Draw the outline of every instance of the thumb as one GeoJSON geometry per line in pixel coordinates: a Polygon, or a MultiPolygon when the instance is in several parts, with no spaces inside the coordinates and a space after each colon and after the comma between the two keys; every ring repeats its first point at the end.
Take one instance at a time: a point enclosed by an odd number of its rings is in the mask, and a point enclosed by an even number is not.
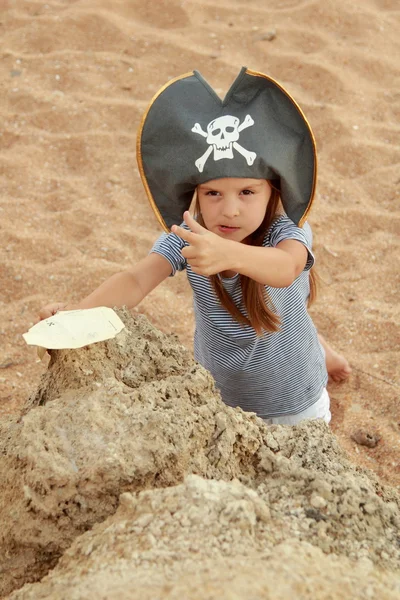
{"type": "Polygon", "coordinates": [[[203,234],[208,233],[208,230],[202,226],[190,215],[189,211],[185,211],[184,216],[183,214],[184,221],[191,231],[198,234],[203,234]]]}

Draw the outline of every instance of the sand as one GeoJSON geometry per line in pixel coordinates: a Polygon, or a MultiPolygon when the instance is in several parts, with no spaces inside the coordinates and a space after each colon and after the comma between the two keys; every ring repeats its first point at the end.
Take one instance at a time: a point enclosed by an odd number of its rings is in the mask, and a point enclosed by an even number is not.
{"type": "MultiPolygon", "coordinates": [[[[319,299],[311,312],[319,329],[336,349],[346,355],[354,371],[348,382],[329,385],[333,412],[332,428],[354,461],[372,469],[387,482],[400,486],[399,329],[398,281],[399,229],[399,12],[396,0],[314,1],[283,0],[275,3],[193,0],[144,2],[137,0],[3,1],[0,16],[1,57],[0,66],[0,173],[2,192],[0,208],[1,244],[0,301],[0,410],[3,417],[18,412],[46,369],[20,335],[34,323],[39,306],[54,300],[77,301],[107,277],[144,257],[161,230],[143,191],[135,161],[136,132],[143,111],[153,94],[169,79],[196,67],[222,95],[228,88],[242,65],[267,73],[283,84],[299,102],[315,131],[319,153],[319,178],[315,205],[310,217],[315,237],[315,251],[322,284],[319,299]],[[361,427],[365,435],[382,437],[374,449],[354,442],[350,436],[361,427]]],[[[162,331],[175,333],[190,350],[193,330],[191,296],[184,274],[164,283],[138,307],[162,331]]]]}
{"type": "Polygon", "coordinates": [[[23,406],[22,414],[7,417],[0,425],[0,479],[5,485],[0,496],[0,595],[13,600],[72,600],[182,598],[192,600],[267,598],[271,600],[365,598],[396,599],[400,591],[400,496],[395,488],[380,483],[374,473],[355,466],[346,456],[328,425],[321,420],[305,421],[296,427],[267,425],[255,415],[223,404],[211,377],[174,338],[155,329],[142,314],[133,319],[127,310],[118,312],[127,327],[114,339],[77,350],[52,351],[51,361],[38,389],[23,406]]]}

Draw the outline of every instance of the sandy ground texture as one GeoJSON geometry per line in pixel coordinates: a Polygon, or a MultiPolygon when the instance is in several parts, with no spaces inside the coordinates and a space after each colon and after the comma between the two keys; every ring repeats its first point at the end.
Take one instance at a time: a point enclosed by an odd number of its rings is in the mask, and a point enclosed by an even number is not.
{"type": "Polygon", "coordinates": [[[306,421],[296,427],[268,426],[255,415],[224,405],[210,376],[175,338],[154,328],[142,314],[134,318],[126,310],[119,313],[127,327],[115,339],[78,350],[53,351],[49,368],[39,387],[23,407],[22,414],[6,417],[0,427],[0,479],[5,485],[0,496],[0,582],[0,594],[9,594],[9,600],[148,599],[160,598],[206,600],[221,598],[288,599],[398,598],[400,593],[400,496],[395,488],[380,483],[376,475],[351,463],[324,421],[306,421]]]}
{"type": "MultiPolygon", "coordinates": [[[[395,0],[278,0],[273,3],[251,1],[165,0],[75,0],[2,0],[0,16],[0,174],[2,193],[0,208],[1,246],[0,301],[0,409],[2,417],[17,412],[36,385],[44,368],[20,336],[34,321],[39,307],[52,300],[77,301],[110,275],[143,258],[161,231],[144,194],[135,161],[135,138],[140,118],[151,97],[167,80],[196,67],[222,96],[243,65],[269,74],[285,86],[300,103],[315,131],[319,153],[319,179],[315,206],[309,218],[315,234],[315,251],[322,284],[319,301],[312,310],[318,328],[349,361],[354,371],[347,383],[330,385],[333,417],[332,426],[342,445],[359,464],[370,467],[388,482],[400,485],[399,330],[398,278],[399,226],[399,7],[395,0]],[[351,436],[359,430],[366,444],[381,437],[375,448],[355,443],[351,436]]],[[[174,333],[191,349],[193,326],[191,296],[184,274],[164,283],[138,308],[161,330],[174,333]]]]}

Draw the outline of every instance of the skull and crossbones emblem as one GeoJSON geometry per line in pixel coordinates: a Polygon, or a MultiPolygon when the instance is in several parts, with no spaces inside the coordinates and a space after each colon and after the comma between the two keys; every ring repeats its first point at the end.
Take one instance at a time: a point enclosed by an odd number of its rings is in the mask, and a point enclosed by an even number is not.
{"type": "Polygon", "coordinates": [[[205,137],[209,146],[205,153],[198,159],[194,162],[200,173],[203,172],[205,164],[212,152],[214,152],[213,158],[216,161],[224,158],[233,159],[233,148],[241,154],[245,158],[248,165],[251,166],[254,162],[256,157],[256,153],[247,150],[237,143],[239,139],[240,133],[244,129],[254,125],[254,121],[250,115],[246,115],[245,119],[241,124],[238,118],[231,115],[227,115],[216,118],[207,125],[207,133],[203,130],[199,123],[195,123],[191,131],[205,137]]]}

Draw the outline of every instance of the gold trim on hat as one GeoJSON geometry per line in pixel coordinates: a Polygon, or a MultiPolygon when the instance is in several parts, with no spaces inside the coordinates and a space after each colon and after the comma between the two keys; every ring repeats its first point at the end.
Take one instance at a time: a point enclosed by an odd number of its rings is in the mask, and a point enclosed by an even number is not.
{"type": "Polygon", "coordinates": [[[262,77],[270,81],[280,89],[290,100],[296,107],[307,126],[309,130],[313,146],[314,156],[314,161],[313,184],[308,204],[298,224],[299,228],[303,226],[310,211],[315,195],[317,175],[317,154],[315,138],[311,127],[304,113],[299,105],[289,92],[284,88],[273,78],[260,72],[249,70],[251,69],[246,69],[246,73],[252,76],[262,77]]]}
{"type": "Polygon", "coordinates": [[[170,230],[166,224],[159,210],[151,192],[144,170],[142,157],[141,146],[142,133],[147,116],[152,106],[161,93],[168,87],[177,81],[194,75],[193,71],[177,77],[169,81],[159,89],[157,93],[153,97],[142,118],[137,135],[136,150],[136,155],[140,176],[152,208],[159,222],[165,231],[169,234],[170,230]]]}

